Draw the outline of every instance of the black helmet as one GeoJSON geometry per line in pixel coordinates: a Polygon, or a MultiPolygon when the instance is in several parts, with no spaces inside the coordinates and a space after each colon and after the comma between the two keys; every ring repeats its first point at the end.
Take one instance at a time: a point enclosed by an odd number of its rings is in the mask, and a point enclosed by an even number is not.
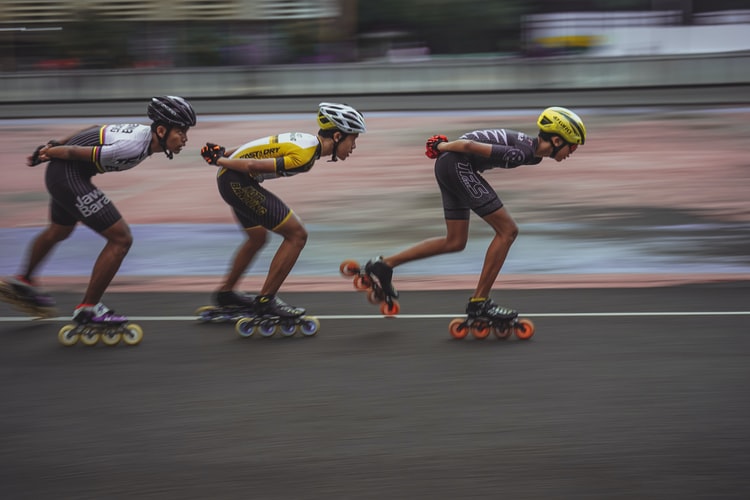
{"type": "Polygon", "coordinates": [[[153,97],[148,106],[148,117],[154,122],[161,123],[170,126],[175,126],[187,128],[196,125],[196,116],[192,107],[185,99],[175,96],[164,96],[160,97],[153,97]]]}

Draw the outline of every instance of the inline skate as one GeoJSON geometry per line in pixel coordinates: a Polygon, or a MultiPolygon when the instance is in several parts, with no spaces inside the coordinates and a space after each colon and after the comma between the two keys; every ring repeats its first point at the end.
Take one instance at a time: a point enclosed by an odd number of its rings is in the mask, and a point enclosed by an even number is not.
{"type": "Polygon", "coordinates": [[[212,298],[214,305],[198,307],[195,312],[201,322],[208,323],[216,323],[235,322],[242,318],[254,315],[254,295],[243,293],[237,293],[233,291],[227,291],[225,292],[215,292],[212,298]]]}
{"type": "Polygon", "coordinates": [[[275,296],[262,295],[255,298],[253,305],[253,314],[249,316],[238,319],[235,325],[236,332],[243,338],[249,338],[256,332],[265,338],[271,337],[278,332],[284,337],[291,337],[298,332],[305,337],[310,337],[316,335],[320,326],[319,320],[313,316],[305,316],[306,309],[288,305],[275,296]]]}
{"type": "Polygon", "coordinates": [[[57,316],[57,311],[54,299],[49,295],[41,292],[29,283],[25,282],[18,278],[9,278],[6,280],[0,280],[0,299],[8,303],[16,309],[38,319],[49,318],[57,316]]]}
{"type": "Polygon", "coordinates": [[[346,277],[353,277],[354,289],[367,292],[367,300],[373,304],[380,304],[380,312],[385,316],[396,316],[400,311],[400,306],[397,300],[398,294],[392,284],[392,268],[385,263],[382,257],[368,261],[363,267],[356,260],[346,260],[342,262],[339,269],[341,274],[346,277]]]}
{"type": "Polygon", "coordinates": [[[535,330],[533,322],[526,318],[518,318],[518,313],[511,309],[501,307],[489,299],[479,302],[469,302],[466,309],[467,318],[454,318],[449,325],[449,332],[454,339],[464,339],[470,332],[474,338],[484,340],[493,332],[498,339],[507,340],[514,332],[518,339],[527,340],[534,336],[535,330]]]}
{"type": "Polygon", "coordinates": [[[74,323],[63,326],[58,334],[58,341],[65,346],[71,346],[79,342],[87,346],[93,346],[100,341],[107,346],[117,345],[121,341],[127,345],[132,346],[138,345],[142,341],[143,331],[139,325],[129,322],[127,317],[117,314],[100,302],[97,306],[77,308],[74,314],[73,319],[74,323]]]}

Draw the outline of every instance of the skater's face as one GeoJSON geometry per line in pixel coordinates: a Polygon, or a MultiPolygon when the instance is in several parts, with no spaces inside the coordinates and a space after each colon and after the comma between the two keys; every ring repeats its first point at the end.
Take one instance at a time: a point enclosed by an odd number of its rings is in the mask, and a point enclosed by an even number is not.
{"type": "Polygon", "coordinates": [[[187,133],[189,129],[180,127],[172,127],[168,134],[166,138],[166,145],[168,150],[175,154],[179,154],[180,152],[185,146],[188,140],[187,133]]]}
{"type": "MultiPolygon", "coordinates": [[[[578,148],[578,144],[571,144],[564,141],[558,137],[553,138],[561,144],[565,144],[562,148],[558,150],[554,157],[554,158],[558,163],[568,158],[578,148]]],[[[558,144],[554,144],[557,146],[558,144]]]]}
{"type": "Polygon", "coordinates": [[[356,147],[356,140],[360,134],[348,134],[344,139],[340,140],[337,147],[336,154],[339,160],[345,160],[353,151],[356,147]]]}

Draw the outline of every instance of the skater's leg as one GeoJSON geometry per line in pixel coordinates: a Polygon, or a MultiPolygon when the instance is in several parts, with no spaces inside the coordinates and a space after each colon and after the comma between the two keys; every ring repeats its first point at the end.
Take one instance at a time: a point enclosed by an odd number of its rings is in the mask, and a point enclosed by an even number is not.
{"type": "Polygon", "coordinates": [[[485,298],[489,297],[490,292],[505,261],[510,248],[518,234],[518,228],[515,222],[507,210],[503,207],[483,217],[488,224],[493,227],[496,233],[487,250],[483,266],[473,298],[485,298]]]}
{"type": "Polygon", "coordinates": [[[82,304],[95,304],[99,303],[104,293],[119,269],[132,244],[133,239],[128,225],[121,217],[116,223],[100,233],[107,241],[95,263],[82,304]]]}
{"type": "Polygon", "coordinates": [[[58,243],[68,238],[75,228],[75,225],[62,225],[54,223],[50,223],[48,227],[39,234],[34,240],[30,246],[27,256],[27,260],[24,269],[19,275],[26,281],[31,283],[36,270],[58,243]]]}
{"type": "Polygon", "coordinates": [[[252,262],[258,251],[266,244],[268,231],[263,226],[258,226],[246,229],[247,239],[237,251],[233,259],[230,270],[218,292],[228,292],[234,289],[246,270],[252,262]]]}
{"type": "Polygon", "coordinates": [[[423,241],[394,255],[383,258],[384,263],[393,268],[408,262],[423,259],[437,255],[462,251],[465,247],[468,239],[469,223],[469,219],[446,219],[446,235],[442,237],[430,238],[423,241]]]}
{"type": "Polygon", "coordinates": [[[307,232],[299,218],[291,211],[289,217],[273,230],[284,238],[272,260],[268,274],[261,290],[261,295],[268,296],[272,296],[276,294],[292,269],[306,243],[308,235],[307,232]]]}

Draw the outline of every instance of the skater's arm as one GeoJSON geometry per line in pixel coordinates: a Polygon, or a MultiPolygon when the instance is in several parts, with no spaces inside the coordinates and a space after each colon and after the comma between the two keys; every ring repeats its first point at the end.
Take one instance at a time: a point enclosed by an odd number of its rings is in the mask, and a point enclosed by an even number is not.
{"type": "Polygon", "coordinates": [[[92,161],[92,150],[95,148],[88,146],[64,145],[46,145],[39,150],[38,157],[40,161],[47,161],[53,158],[62,159],[73,160],[92,161]]]}
{"type": "Polygon", "coordinates": [[[479,156],[489,158],[492,154],[492,144],[482,143],[466,139],[460,139],[452,141],[438,143],[433,147],[439,152],[451,152],[479,156]]]}
{"type": "MultiPolygon", "coordinates": [[[[62,157],[48,154],[48,152],[51,147],[55,147],[67,144],[74,136],[80,133],[91,129],[92,128],[101,128],[98,124],[78,131],[58,141],[58,140],[51,139],[45,144],[38,146],[35,151],[31,155],[27,157],[27,165],[31,166],[35,166],[41,163],[48,161],[53,157],[58,158],[62,157]]],[[[88,159],[87,157],[82,159],[88,159]]]]}
{"type": "Polygon", "coordinates": [[[275,178],[276,174],[276,159],[272,158],[266,159],[235,159],[223,157],[216,160],[216,165],[221,167],[240,172],[253,176],[260,174],[265,176],[272,174],[275,178]]]}

